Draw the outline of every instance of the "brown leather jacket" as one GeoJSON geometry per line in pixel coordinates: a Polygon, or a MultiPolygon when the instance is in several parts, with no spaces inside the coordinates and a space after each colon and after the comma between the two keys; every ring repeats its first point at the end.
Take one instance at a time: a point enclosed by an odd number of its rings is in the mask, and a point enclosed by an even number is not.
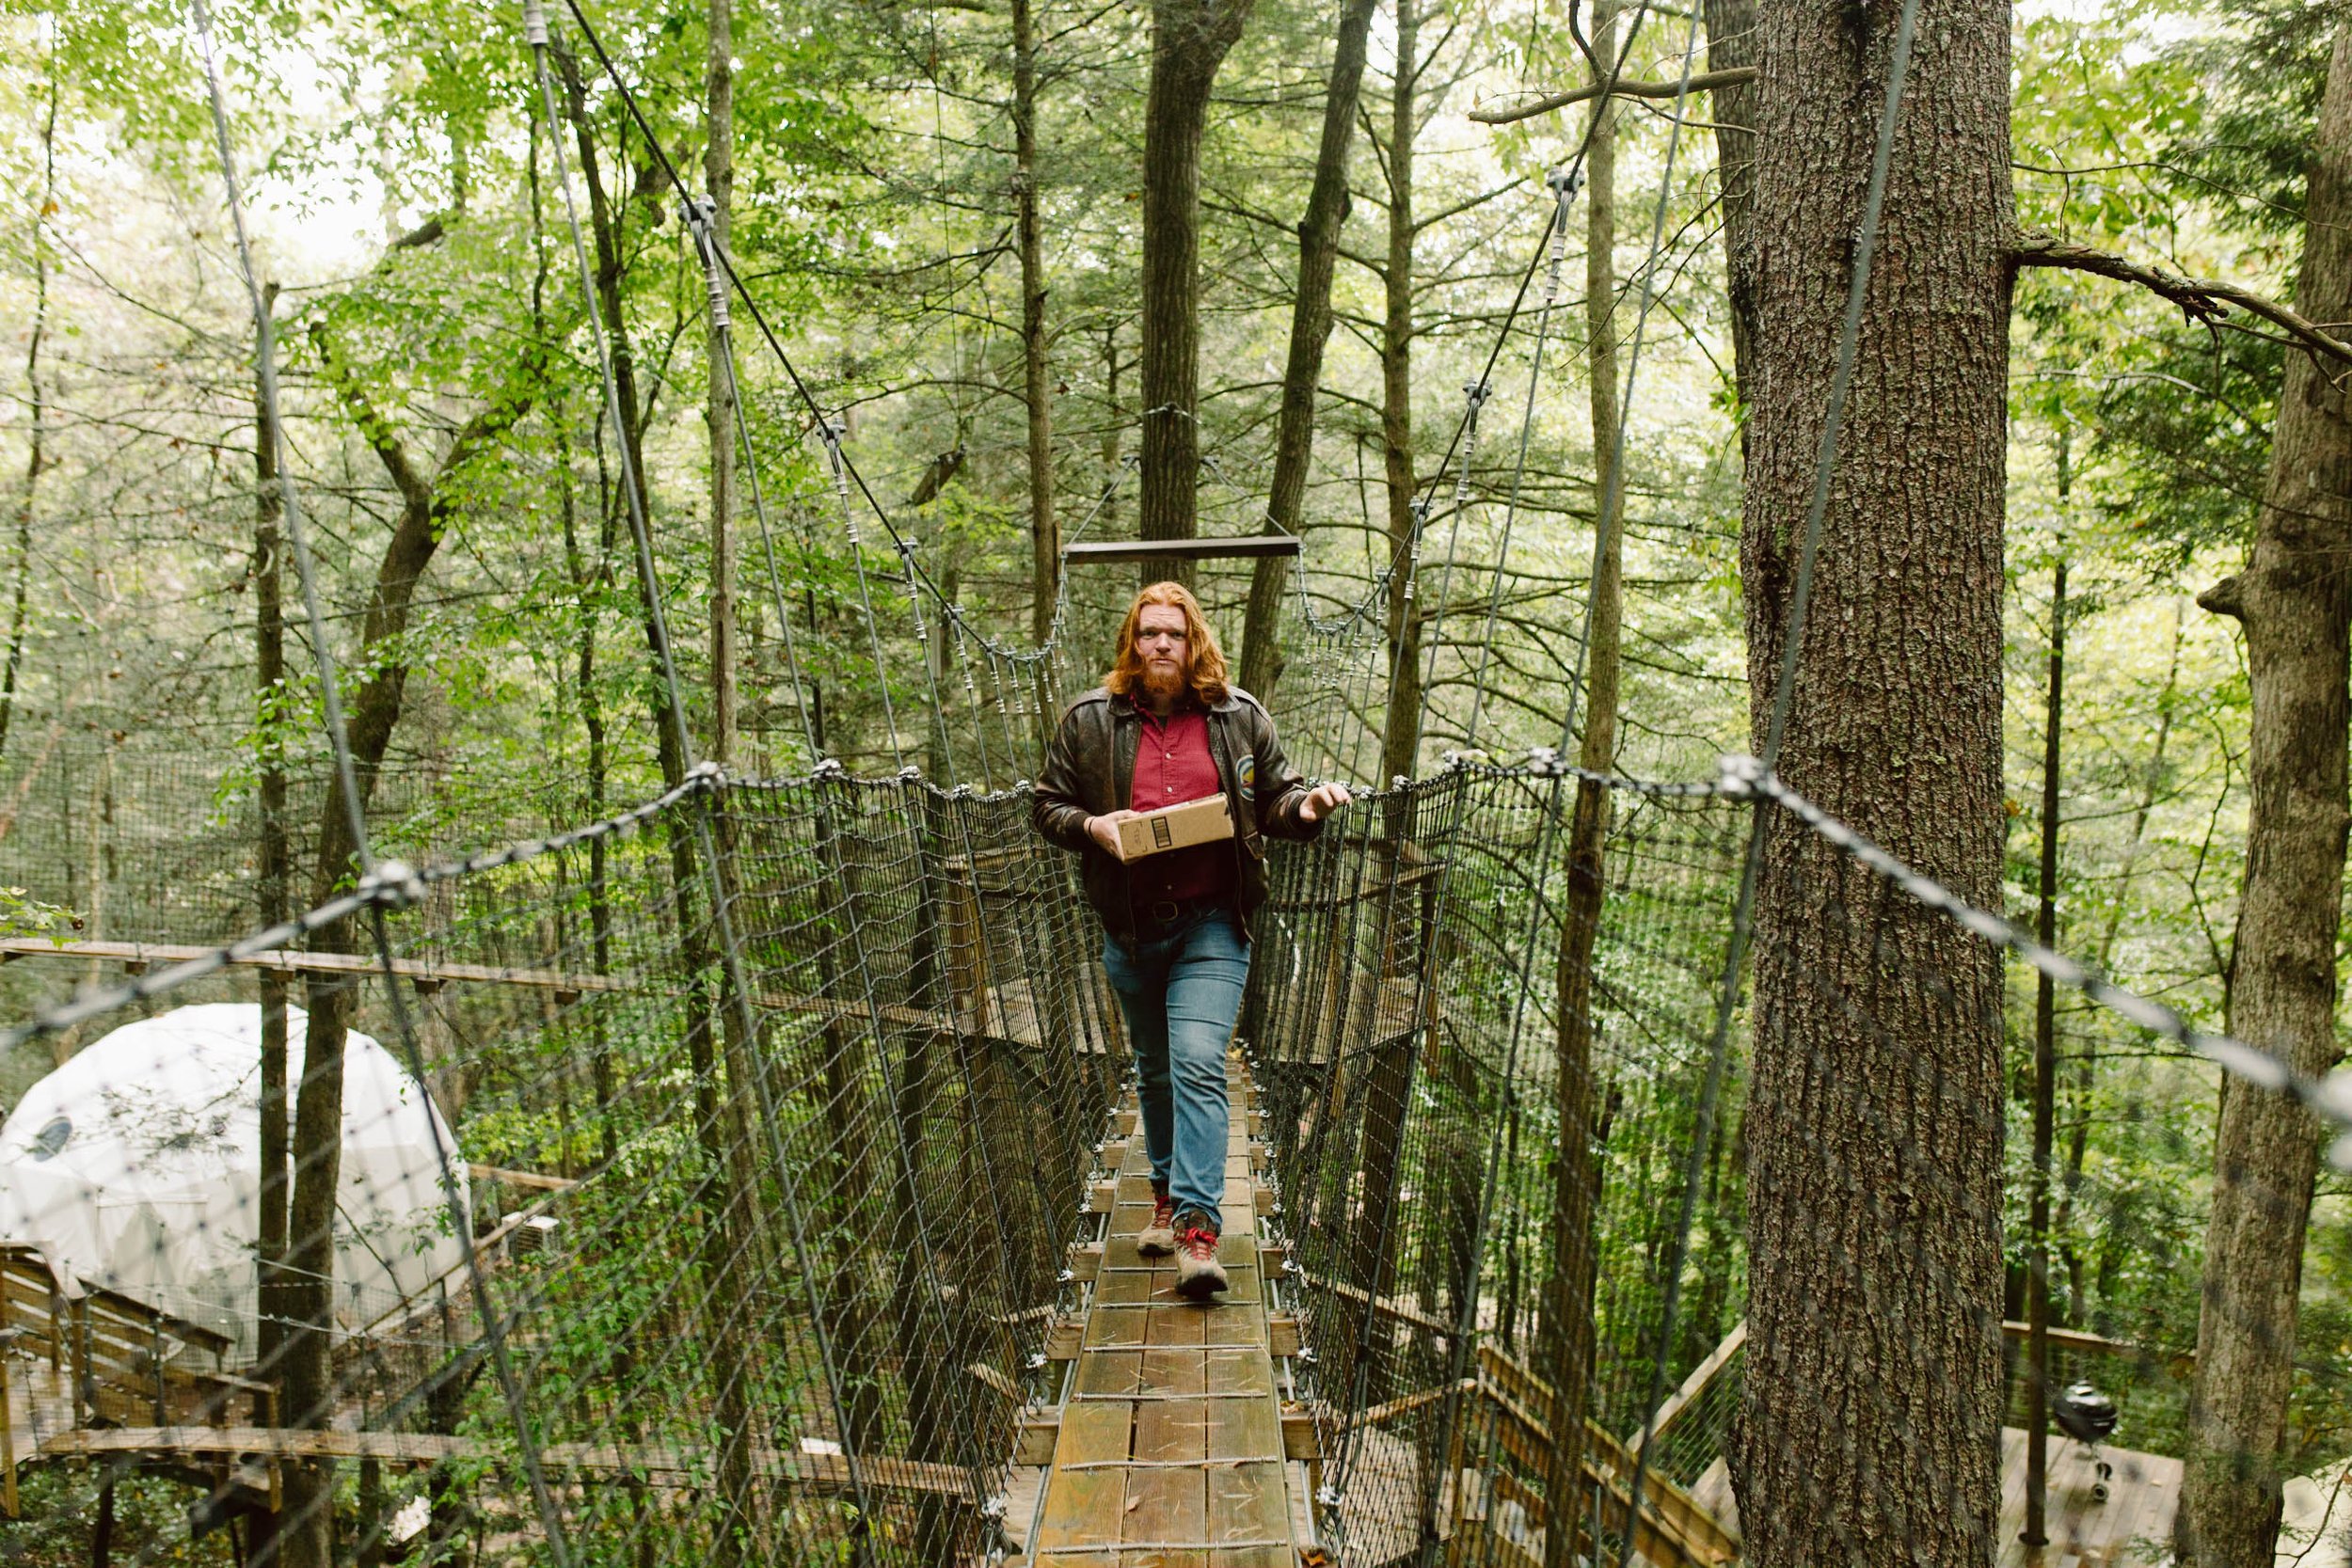
{"type": "MultiPolygon", "coordinates": [[[[1129,806],[1142,721],[1141,714],[1129,700],[1098,688],[1081,696],[1065,711],[1033,793],[1033,823],[1045,839],[1083,856],[1083,880],[1089,901],[1114,939],[1131,950],[1137,941],[1125,866],[1094,842],[1086,831],[1087,819],[1129,806]]],[[[1263,838],[1313,839],[1324,824],[1298,816],[1310,785],[1286,761],[1270,718],[1257,700],[1236,687],[1208,713],[1211,750],[1236,825],[1236,915],[1247,941],[1249,917],[1267,896],[1263,838]]]]}

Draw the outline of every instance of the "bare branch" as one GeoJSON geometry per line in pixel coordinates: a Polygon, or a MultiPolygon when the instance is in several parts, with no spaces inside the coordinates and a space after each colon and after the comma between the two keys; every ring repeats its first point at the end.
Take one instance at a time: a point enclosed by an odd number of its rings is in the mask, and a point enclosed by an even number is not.
{"type": "MultiPolygon", "coordinates": [[[[1755,67],[1740,67],[1692,74],[1687,81],[1652,81],[1622,79],[1615,84],[1612,96],[1654,99],[1673,99],[1684,93],[1754,82],[1758,72],[1755,67]]],[[[1466,117],[1475,123],[1496,125],[1512,123],[1593,99],[1600,90],[1598,84],[1549,95],[1512,107],[1474,109],[1466,117]]]]}
{"type": "Polygon", "coordinates": [[[2021,231],[2010,256],[2015,265],[2066,268],[2140,285],[2180,307],[2191,320],[2210,325],[2219,323],[2232,306],[2280,327],[2302,347],[2352,365],[2352,346],[2293,309],[2234,284],[2215,280],[2191,278],[2161,267],[2136,262],[2117,254],[2039,231],[2021,231]]]}

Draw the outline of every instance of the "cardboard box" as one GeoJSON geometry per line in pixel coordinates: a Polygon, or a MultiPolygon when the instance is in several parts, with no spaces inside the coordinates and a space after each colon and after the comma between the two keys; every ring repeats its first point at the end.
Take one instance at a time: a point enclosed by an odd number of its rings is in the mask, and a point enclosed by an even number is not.
{"type": "Polygon", "coordinates": [[[1227,797],[1222,794],[1132,816],[1119,821],[1121,861],[1129,863],[1158,853],[1232,838],[1234,829],[1227,806],[1227,797]]]}

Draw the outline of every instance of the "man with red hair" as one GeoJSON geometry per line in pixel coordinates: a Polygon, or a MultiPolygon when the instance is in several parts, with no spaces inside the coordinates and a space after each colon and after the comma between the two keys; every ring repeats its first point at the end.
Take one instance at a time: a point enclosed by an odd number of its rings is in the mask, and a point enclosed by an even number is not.
{"type": "Polygon", "coordinates": [[[1156,1212],[1137,1241],[1145,1255],[1176,1254],[1180,1294],[1203,1301],[1229,1283],[1216,1257],[1229,1128],[1226,1055],[1248,973],[1251,915],[1266,896],[1263,838],[1311,839],[1350,795],[1342,784],[1310,784],[1287,764],[1265,709],[1228,680],[1226,660],[1191,592],[1166,580],[1142,589],[1126,615],[1104,685],[1080,697],[1063,716],[1034,794],[1034,821],[1044,837],[1082,855],[1085,889],[1106,931],[1103,958],[1137,1058],[1144,1134],[1151,1160],[1156,1212]],[[1118,852],[1120,819],[1223,792],[1234,828],[1232,837],[1125,863],[1118,852]]]}

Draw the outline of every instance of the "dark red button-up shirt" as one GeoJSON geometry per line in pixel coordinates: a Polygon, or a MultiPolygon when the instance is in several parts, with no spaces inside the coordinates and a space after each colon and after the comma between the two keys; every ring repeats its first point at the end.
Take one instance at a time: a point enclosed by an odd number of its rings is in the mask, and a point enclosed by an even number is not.
{"type": "MultiPolygon", "coordinates": [[[[1207,715],[1196,708],[1175,712],[1163,721],[1144,709],[1129,805],[1136,811],[1148,811],[1214,796],[1223,787],[1210,744],[1207,715]]],[[[1151,904],[1164,900],[1207,900],[1232,897],[1234,849],[1227,840],[1158,854],[1135,863],[1130,872],[1130,888],[1138,914],[1149,915],[1151,904]]]]}

